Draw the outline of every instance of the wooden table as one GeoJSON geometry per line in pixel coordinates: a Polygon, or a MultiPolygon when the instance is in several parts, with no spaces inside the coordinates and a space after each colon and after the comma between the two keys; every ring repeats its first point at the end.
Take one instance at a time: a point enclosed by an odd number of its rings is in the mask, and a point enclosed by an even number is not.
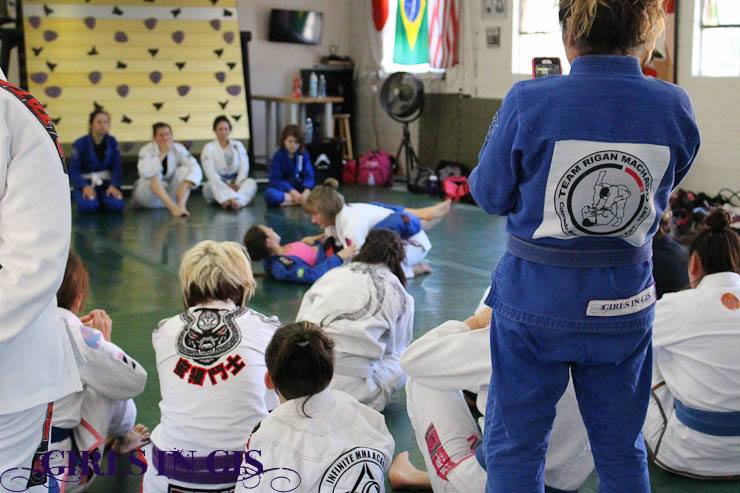
{"type": "Polygon", "coordinates": [[[316,98],[304,96],[300,97],[286,96],[253,95],[252,100],[263,101],[266,106],[266,155],[269,159],[271,152],[280,144],[279,139],[283,127],[281,105],[286,104],[290,105],[290,123],[304,127],[306,119],[306,106],[320,104],[324,106],[324,136],[329,137],[334,137],[333,104],[343,102],[344,98],[340,96],[331,96],[316,98]],[[272,132],[273,121],[274,114],[276,131],[272,132]]]}

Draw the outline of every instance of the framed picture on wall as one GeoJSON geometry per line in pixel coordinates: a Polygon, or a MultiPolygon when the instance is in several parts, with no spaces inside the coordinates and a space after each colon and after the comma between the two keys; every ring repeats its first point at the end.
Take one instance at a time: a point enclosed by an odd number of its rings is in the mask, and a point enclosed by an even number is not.
{"type": "Polygon", "coordinates": [[[497,48],[501,47],[501,26],[490,26],[486,28],[486,44],[488,48],[497,48]]]}
{"type": "Polygon", "coordinates": [[[661,37],[657,40],[651,61],[645,66],[643,71],[646,75],[658,78],[676,84],[677,76],[677,0],[665,0],[665,29],[661,37]]]}

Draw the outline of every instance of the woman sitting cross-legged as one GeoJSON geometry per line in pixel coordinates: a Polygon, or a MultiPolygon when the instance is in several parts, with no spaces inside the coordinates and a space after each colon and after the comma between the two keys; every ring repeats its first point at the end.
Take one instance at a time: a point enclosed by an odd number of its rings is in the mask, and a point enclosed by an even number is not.
{"type": "Polygon", "coordinates": [[[141,365],[111,341],[112,321],[105,311],[97,309],[80,318],[80,313],[88,295],[89,275],[84,264],[76,254],[70,252],[62,283],[57,294],[58,311],[75,349],[83,390],[69,395],[54,403],[53,426],[51,433],[49,464],[52,471],[62,471],[50,481],[59,481],[63,491],[70,491],[88,484],[96,477],[84,469],[67,466],[74,464],[72,454],[99,454],[102,458],[107,436],[112,440],[114,451],[125,455],[148,442],[149,432],[143,425],[134,426],[137,411],[133,398],[143,392],[148,374],[141,365]]]}
{"type": "Polygon", "coordinates": [[[255,261],[262,261],[265,271],[277,280],[306,284],[312,284],[329,270],[339,266],[353,257],[357,251],[357,247],[348,247],[335,252],[334,242],[330,240],[325,242],[323,235],[306,237],[299,241],[281,245],[281,237],[271,228],[265,225],[254,225],[246,233],[243,240],[251,259],[255,261]]]}
{"type": "Polygon", "coordinates": [[[109,133],[110,127],[110,114],[101,109],[97,109],[89,115],[89,134],[78,139],[73,145],[68,168],[70,180],[73,190],[73,197],[79,212],[96,212],[102,209],[111,212],[121,212],[125,204],[121,191],[122,179],[122,165],[117,140],[109,133]]]}
{"type": "Polygon", "coordinates": [[[331,384],[332,388],[347,392],[364,404],[379,411],[384,409],[394,393],[405,384],[405,374],[400,365],[401,354],[411,340],[413,331],[414,299],[405,289],[405,277],[402,265],[405,255],[404,246],[399,236],[390,230],[374,230],[369,233],[361,250],[352,263],[331,270],[322,276],[304,295],[296,320],[312,322],[322,327],[336,342],[335,376],[331,384]]]}
{"type": "Polygon", "coordinates": [[[202,171],[197,161],[182,144],[174,142],[171,127],[166,123],[158,122],[153,125],[153,141],[147,144],[140,150],[138,165],[139,178],[135,185],[132,197],[132,204],[137,207],[148,208],[167,208],[173,216],[189,216],[186,206],[191,190],[199,185],[202,179],[202,171]]]}
{"type": "Polygon", "coordinates": [[[216,202],[226,209],[239,209],[251,203],[257,192],[257,182],[249,177],[249,160],[245,148],[241,142],[229,138],[232,128],[227,116],[221,115],[214,120],[213,129],[216,135],[216,139],[206,144],[201,154],[201,162],[207,181],[203,188],[203,196],[208,203],[216,202]]]}
{"type": "Polygon", "coordinates": [[[268,173],[270,182],[264,194],[268,206],[285,206],[300,205],[305,201],[315,184],[314,171],[309,154],[305,148],[303,133],[298,125],[288,125],[283,129],[281,137],[281,147],[273,154],[268,173]]]}
{"type": "Polygon", "coordinates": [[[246,447],[250,457],[242,463],[240,476],[236,486],[236,493],[313,492],[350,492],[385,493],[385,472],[390,464],[394,449],[394,441],[386,426],[383,415],[359,403],[347,393],[328,388],[335,369],[332,339],[322,330],[311,322],[296,322],[282,327],[276,332],[266,351],[267,372],[265,379],[269,388],[274,388],[282,403],[255,428],[246,447]]]}
{"type": "Polygon", "coordinates": [[[726,211],[717,208],[706,218],[706,225],[690,244],[688,274],[692,289],[666,294],[657,302],[653,332],[653,388],[643,432],[657,465],[665,469],[685,476],[717,479],[740,478],[740,331],[740,238],[730,227],[731,219],[726,211]]]}
{"type": "Polygon", "coordinates": [[[161,419],[151,434],[152,445],[147,454],[149,465],[144,478],[144,491],[148,493],[163,493],[176,490],[189,491],[219,491],[233,489],[238,473],[234,466],[240,463],[242,452],[252,429],[278,403],[275,394],[265,386],[265,350],[279,324],[277,317],[270,318],[247,307],[246,302],[252,297],[256,286],[247,254],[243,247],[233,242],[202,241],[186,252],[181,262],[180,277],[186,311],[161,322],[152,335],[162,399],[160,403],[161,419]],[[187,451],[187,460],[192,467],[184,467],[171,451],[187,451]]]}

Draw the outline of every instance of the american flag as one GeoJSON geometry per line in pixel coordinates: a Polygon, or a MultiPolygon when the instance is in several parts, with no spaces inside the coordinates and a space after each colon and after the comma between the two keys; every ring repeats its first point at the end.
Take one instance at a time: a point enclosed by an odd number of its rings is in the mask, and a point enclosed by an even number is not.
{"type": "Polygon", "coordinates": [[[456,0],[433,0],[429,36],[429,45],[430,67],[435,68],[448,68],[457,65],[459,61],[460,15],[460,2],[456,0]]]}

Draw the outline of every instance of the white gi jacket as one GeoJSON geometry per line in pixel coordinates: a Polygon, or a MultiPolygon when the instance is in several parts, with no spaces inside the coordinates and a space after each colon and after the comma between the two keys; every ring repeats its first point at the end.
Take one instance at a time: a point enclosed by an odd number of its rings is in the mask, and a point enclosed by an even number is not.
{"type": "Polygon", "coordinates": [[[378,223],[395,212],[393,210],[372,204],[364,203],[353,203],[351,204],[346,204],[337,215],[335,219],[335,225],[325,228],[325,234],[336,239],[338,243],[345,247],[354,245],[361,249],[370,230],[378,223]]]}
{"type": "Polygon", "coordinates": [[[676,418],[674,406],[675,398],[692,409],[720,412],[740,412],[740,310],[730,308],[723,303],[723,297],[731,307],[736,299],[740,299],[740,275],[731,271],[705,276],[696,288],[664,295],[656,305],[655,321],[653,325],[653,397],[650,402],[644,432],[647,443],[656,454],[656,464],[682,474],[701,476],[719,476],[740,475],[740,437],[728,437],[708,435],[687,427],[676,418]]]}
{"type": "MultiPolygon", "coordinates": [[[[273,493],[270,482],[278,476],[286,479],[279,481],[280,491],[322,492],[385,492],[384,475],[392,461],[395,444],[381,414],[361,404],[350,396],[340,391],[327,389],[309,398],[301,398],[290,400],[282,404],[263,420],[250,437],[247,449],[252,451],[251,456],[259,461],[264,467],[264,475],[241,476],[236,485],[236,492],[273,493]]],[[[247,463],[243,462],[242,471],[254,470],[247,463]]]]}
{"type": "Polygon", "coordinates": [[[269,318],[248,308],[236,307],[233,302],[216,301],[200,306],[192,307],[180,315],[162,321],[152,336],[162,399],[160,403],[161,419],[151,434],[152,442],[161,450],[185,449],[195,451],[198,456],[205,456],[216,450],[242,451],[252,429],[277,403],[277,398],[273,391],[266,389],[264,379],[266,371],[265,350],[279,324],[276,317],[269,318]]]}
{"type": "Polygon", "coordinates": [[[322,327],[335,341],[335,369],[331,387],[349,393],[363,403],[377,410],[382,410],[390,399],[393,392],[405,384],[405,375],[400,366],[400,356],[413,337],[414,300],[394,274],[384,265],[354,262],[330,270],[315,283],[304,296],[295,320],[312,322],[322,327]]]}
{"type": "MultiPolygon", "coordinates": [[[[36,99],[38,119],[25,103],[3,88],[0,92],[0,376],[0,415],[15,413],[56,400],[82,388],[68,337],[57,315],[55,295],[64,274],[70,240],[71,220],[69,182],[55,144],[39,118],[49,119],[36,99]]],[[[6,80],[1,71],[0,79],[6,80]]],[[[53,130],[50,119],[48,125],[53,130]]]]}
{"type": "Polygon", "coordinates": [[[236,140],[229,139],[229,145],[233,156],[233,160],[230,165],[226,163],[225,153],[217,139],[206,144],[201,153],[201,162],[204,173],[212,190],[216,202],[221,203],[235,198],[236,192],[227,186],[232,183],[238,185],[242,184],[248,177],[250,166],[247,153],[242,143],[236,140]]]}
{"type": "MultiPolygon", "coordinates": [[[[431,388],[443,390],[466,390],[477,394],[476,403],[479,412],[485,416],[492,370],[490,354],[490,328],[471,330],[465,323],[458,321],[447,321],[414,341],[403,354],[401,363],[409,378],[431,388]]],[[[572,381],[556,406],[556,415],[548,447],[545,474],[545,483],[559,488],[576,489],[585,481],[593,469],[594,465],[586,431],[578,408],[572,381]]],[[[484,416],[478,422],[482,431],[484,423],[484,416]]]]}
{"type": "MultiPolygon", "coordinates": [[[[147,372],[141,365],[113,343],[105,340],[101,332],[96,329],[84,326],[76,315],[64,308],[57,308],[59,316],[64,323],[69,334],[73,341],[79,365],[80,377],[84,386],[89,387],[105,398],[116,401],[134,398],[144,390],[147,378],[147,372]]],[[[77,392],[61,399],[55,403],[54,426],[61,428],[73,428],[80,423],[84,392],[77,392]]]]}
{"type": "Polygon", "coordinates": [[[189,170],[184,179],[191,182],[198,186],[202,179],[202,171],[197,161],[182,144],[175,142],[170,148],[167,157],[168,162],[167,173],[163,175],[163,170],[162,163],[159,157],[159,149],[157,143],[153,141],[143,146],[139,152],[139,158],[137,166],[140,178],[149,179],[158,176],[162,179],[168,181],[173,177],[177,168],[186,166],[189,170]]]}

